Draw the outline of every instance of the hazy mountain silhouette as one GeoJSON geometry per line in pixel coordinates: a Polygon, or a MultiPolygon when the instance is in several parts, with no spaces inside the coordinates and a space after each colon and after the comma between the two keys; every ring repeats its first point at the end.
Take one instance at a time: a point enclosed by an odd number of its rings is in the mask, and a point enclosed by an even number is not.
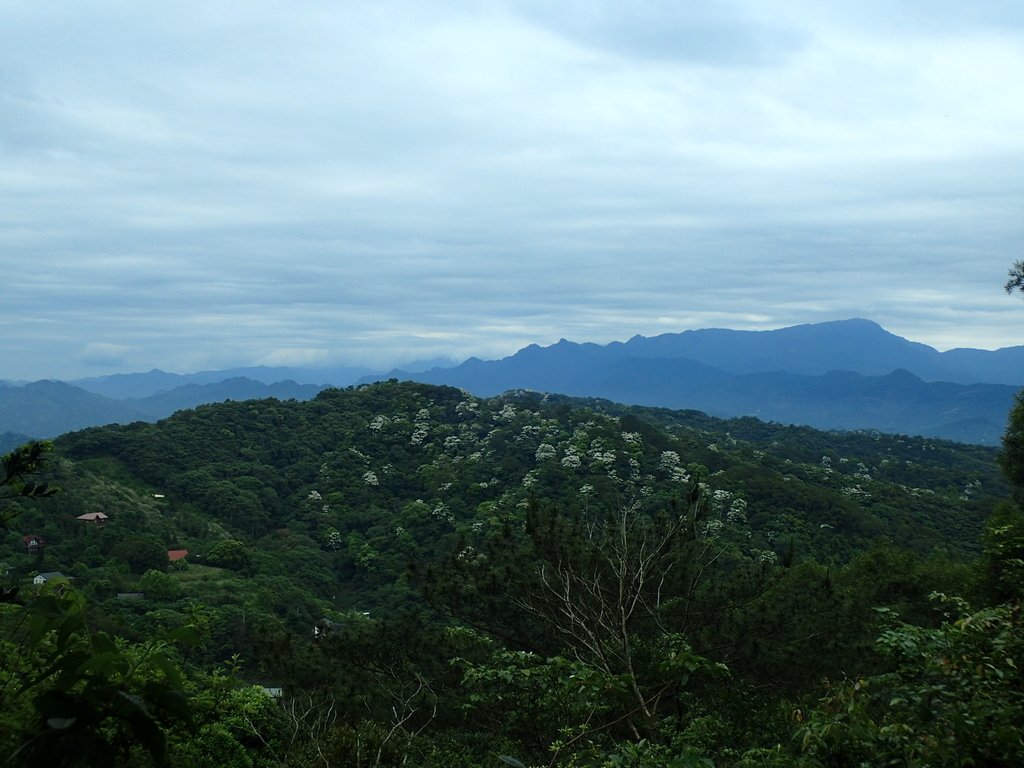
{"type": "Polygon", "coordinates": [[[305,385],[323,385],[346,386],[373,372],[369,369],[360,367],[306,368],[276,367],[260,366],[219,370],[210,370],[187,374],[168,373],[158,369],[143,373],[118,374],[74,380],[68,383],[90,392],[114,399],[143,398],[166,392],[188,385],[208,385],[232,379],[242,379],[267,385],[287,381],[305,385]]]}
{"type": "Polygon", "coordinates": [[[457,386],[484,397],[519,388],[605,398],[624,403],[703,410],[712,415],[727,417],[749,415],[768,420],[838,429],[874,428],[885,431],[943,437],[968,442],[994,444],[1000,439],[1017,385],[1024,380],[1024,346],[989,352],[981,350],[956,350],[944,353],[890,333],[871,321],[856,319],[758,332],[716,329],[643,337],[603,345],[562,341],[548,347],[530,345],[499,361],[472,359],[455,368],[415,373],[394,370],[387,376],[457,386]]]}
{"type": "Polygon", "coordinates": [[[38,439],[53,437],[63,433],[105,424],[139,421],[155,421],[179,410],[213,402],[269,398],[306,400],[314,396],[323,388],[315,385],[302,385],[289,381],[267,384],[242,378],[234,378],[205,385],[189,384],[145,398],[114,400],[62,382],[43,380],[21,386],[0,388],[0,430],[38,439]]]}
{"type": "Polygon", "coordinates": [[[1024,381],[1024,346],[995,350],[956,349],[945,352],[894,335],[870,320],[854,319],[762,331],[711,329],[633,338],[605,345],[561,341],[545,348],[532,344],[501,360],[488,361],[472,358],[454,367],[428,367],[432,361],[421,361],[382,376],[369,376],[367,369],[341,366],[330,368],[257,367],[182,374],[154,371],[89,378],[70,383],[43,381],[20,385],[0,381],[0,430],[41,438],[99,424],[159,419],[181,409],[210,402],[268,397],[308,399],[325,385],[339,386],[391,377],[458,386],[485,397],[518,388],[611,399],[622,403],[702,410],[715,416],[755,416],[767,420],[838,429],[870,428],[994,445],[1000,440],[1015,391],[1024,381]]]}

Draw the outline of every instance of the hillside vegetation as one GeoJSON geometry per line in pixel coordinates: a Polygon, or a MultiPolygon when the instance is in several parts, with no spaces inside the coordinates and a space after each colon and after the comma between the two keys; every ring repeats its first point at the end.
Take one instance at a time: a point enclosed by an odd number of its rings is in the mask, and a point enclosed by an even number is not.
{"type": "Polygon", "coordinates": [[[90,429],[61,437],[42,473],[62,491],[42,499],[22,491],[3,502],[10,587],[41,571],[73,577],[72,590],[41,587],[48,599],[35,635],[22,636],[18,616],[44,598],[5,607],[6,644],[34,649],[11,657],[2,673],[12,680],[36,657],[58,665],[15,695],[5,691],[4,749],[41,764],[72,743],[132,766],[166,758],[192,765],[853,765],[862,753],[949,766],[950,748],[991,760],[1023,755],[1011,718],[1020,715],[1019,671],[1004,662],[1021,643],[1019,610],[1007,572],[1019,528],[993,449],[876,433],[839,433],[522,392],[484,399],[450,388],[392,381],[321,393],[307,402],[264,400],[201,406],[156,423],[90,429]],[[150,705],[129,713],[86,695],[106,667],[76,667],[67,659],[116,635],[104,684],[150,705]],[[959,645],[966,666],[932,669],[932,649],[959,645]],[[1000,674],[975,673],[974,657],[987,659],[1000,674]],[[77,519],[93,511],[109,516],[103,525],[77,519]],[[251,683],[285,690],[276,701],[251,683]],[[188,550],[186,558],[169,563],[168,550],[188,550]],[[989,731],[964,744],[979,722],[989,731]],[[47,743],[30,740],[41,729],[52,737],[47,743]],[[928,707],[941,722],[920,721],[928,707]],[[30,551],[29,534],[45,544],[30,551]]]}

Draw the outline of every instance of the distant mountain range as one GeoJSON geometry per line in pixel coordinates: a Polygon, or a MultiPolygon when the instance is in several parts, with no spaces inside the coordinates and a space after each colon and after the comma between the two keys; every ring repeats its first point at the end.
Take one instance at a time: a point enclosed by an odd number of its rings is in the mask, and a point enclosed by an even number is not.
{"type": "Polygon", "coordinates": [[[41,381],[18,386],[0,382],[0,431],[43,438],[94,425],[158,420],[178,410],[212,402],[258,398],[309,399],[324,387],[393,378],[457,386],[484,397],[519,388],[607,399],[621,403],[702,410],[717,417],[753,416],[766,420],[832,429],[867,429],[938,437],[979,444],[998,444],[1015,394],[1024,382],[1024,345],[996,350],[956,349],[945,352],[893,335],[869,320],[855,319],[757,332],[711,329],[644,337],[603,345],[562,341],[547,347],[531,345],[502,360],[486,361],[475,358],[447,367],[431,366],[438,361],[424,361],[380,375],[358,367],[318,368],[256,367],[182,374],[154,371],[84,379],[68,383],[41,381]]]}
{"type": "Polygon", "coordinates": [[[486,361],[473,358],[453,368],[416,373],[392,370],[386,377],[457,386],[484,397],[519,388],[581,396],[596,396],[628,404],[697,409],[719,417],[754,416],[765,420],[808,425],[826,429],[866,429],[940,437],[972,443],[995,444],[1000,440],[1015,393],[1024,381],[1024,346],[993,351],[959,349],[946,352],[893,335],[871,321],[856,319],[757,332],[712,329],[631,339],[606,345],[561,341],[547,348],[531,345],[502,360],[486,361]]]}
{"type": "Polygon", "coordinates": [[[155,369],[145,373],[129,373],[74,380],[68,383],[89,392],[113,399],[141,399],[168,393],[184,386],[205,386],[235,379],[268,385],[288,381],[299,384],[346,386],[372,373],[371,369],[352,367],[338,367],[327,369],[311,369],[280,367],[248,367],[222,370],[211,370],[188,374],[174,374],[155,369]]]}
{"type": "Polygon", "coordinates": [[[139,421],[156,421],[180,410],[214,402],[268,398],[306,400],[316,395],[323,387],[315,385],[302,385],[289,381],[266,384],[242,378],[232,378],[205,385],[189,384],[145,398],[114,399],[93,393],[67,383],[44,380],[20,386],[0,387],[0,431],[18,433],[36,438],[47,438],[92,426],[139,421]]]}
{"type": "MultiPolygon", "coordinates": [[[[563,340],[549,347],[529,345],[510,357],[489,364],[503,367],[511,361],[521,370],[528,370],[531,360],[545,366],[556,360],[574,364],[621,359],[686,359],[733,374],[784,372],[814,376],[836,371],[849,371],[868,376],[881,376],[903,368],[926,382],[938,381],[965,384],[985,383],[1024,386],[1024,345],[996,350],[958,349],[941,352],[927,345],[910,341],[891,333],[868,319],[847,320],[795,326],[769,331],[740,331],[724,329],[708,329],[665,334],[649,338],[637,335],[626,342],[613,342],[605,346],[589,343],[579,344],[563,340]]],[[[470,358],[461,367],[483,362],[470,358]]]]}

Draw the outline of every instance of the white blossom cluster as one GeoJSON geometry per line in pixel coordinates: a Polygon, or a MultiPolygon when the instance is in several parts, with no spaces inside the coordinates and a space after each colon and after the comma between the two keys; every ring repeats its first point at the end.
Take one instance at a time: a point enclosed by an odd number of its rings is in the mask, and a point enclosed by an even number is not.
{"type": "Polygon", "coordinates": [[[445,438],[443,445],[446,450],[456,450],[459,446],[461,442],[460,438],[456,436],[450,436],[445,438]]]}
{"type": "Polygon", "coordinates": [[[479,406],[479,402],[472,400],[465,400],[459,402],[456,406],[456,413],[461,416],[466,417],[471,417],[478,412],[479,406]]]}
{"type": "Polygon", "coordinates": [[[636,432],[622,432],[621,435],[624,442],[632,446],[638,446],[642,444],[642,439],[640,434],[636,432]]]}
{"type": "Polygon", "coordinates": [[[680,458],[677,452],[673,451],[663,451],[659,461],[659,469],[668,473],[671,480],[676,483],[685,484],[690,481],[690,476],[680,465],[680,458]]]}
{"type": "Polygon", "coordinates": [[[572,470],[580,469],[582,461],[580,456],[572,446],[569,446],[566,450],[561,462],[562,466],[572,470]]]}
{"type": "Polygon", "coordinates": [[[927,489],[916,487],[912,487],[900,486],[913,497],[919,497],[923,495],[936,495],[936,492],[932,489],[927,489]]]}
{"type": "Polygon", "coordinates": [[[859,501],[866,501],[871,498],[871,494],[867,491],[859,486],[846,486],[840,490],[843,494],[852,499],[859,501]]]}
{"type": "Polygon", "coordinates": [[[320,493],[316,490],[311,490],[307,496],[307,500],[312,501],[321,501],[322,497],[320,493]]]}
{"type": "Polygon", "coordinates": [[[553,458],[557,452],[554,446],[553,446],[548,443],[541,443],[538,447],[535,453],[535,458],[538,462],[553,458]]]}
{"type": "Polygon", "coordinates": [[[757,562],[763,565],[773,565],[777,563],[778,557],[774,551],[768,550],[755,550],[753,553],[757,562]]]}
{"type": "Polygon", "coordinates": [[[704,537],[705,539],[717,537],[721,532],[724,525],[722,521],[717,519],[710,520],[706,523],[704,531],[704,537]]]}
{"type": "Polygon", "coordinates": [[[726,522],[732,524],[741,524],[747,522],[746,511],[748,507],[747,501],[742,498],[734,498],[726,515],[726,522]]]}
{"type": "Polygon", "coordinates": [[[383,415],[378,415],[371,420],[368,426],[369,429],[374,432],[378,432],[389,423],[388,417],[383,415]]]}
{"type": "Polygon", "coordinates": [[[454,520],[454,515],[447,506],[447,505],[442,502],[438,502],[431,512],[432,518],[444,520],[449,523],[454,520]]]}
{"type": "Polygon", "coordinates": [[[429,430],[430,412],[428,408],[424,407],[419,410],[414,419],[414,430],[410,438],[410,443],[414,445],[421,445],[428,435],[429,430]]]}
{"type": "Polygon", "coordinates": [[[534,471],[531,471],[525,474],[522,481],[522,486],[528,489],[533,487],[537,485],[538,480],[536,475],[534,471]]]}
{"type": "Polygon", "coordinates": [[[374,487],[379,486],[379,480],[377,475],[372,471],[366,471],[362,477],[363,481],[369,486],[373,486],[374,487]]]}
{"type": "Polygon", "coordinates": [[[691,477],[687,471],[679,467],[673,468],[670,473],[670,478],[673,482],[685,485],[689,483],[691,479],[691,477]]]}
{"type": "Polygon", "coordinates": [[[965,499],[978,494],[982,489],[981,481],[976,479],[965,486],[963,490],[963,497],[965,499]]]}
{"type": "Polygon", "coordinates": [[[486,560],[486,556],[476,550],[471,545],[467,545],[456,555],[456,559],[461,562],[476,564],[480,563],[486,560]]]}
{"type": "Polygon", "coordinates": [[[522,445],[529,444],[539,440],[542,432],[541,426],[532,424],[528,424],[523,426],[519,433],[514,437],[514,443],[522,445]]]}
{"type": "Polygon", "coordinates": [[[510,403],[506,403],[498,414],[498,418],[499,418],[505,421],[513,421],[516,417],[516,408],[510,403]]]}
{"type": "Polygon", "coordinates": [[[724,510],[726,504],[731,498],[733,494],[729,491],[720,489],[714,491],[711,496],[711,505],[713,510],[720,512],[724,510]]]}

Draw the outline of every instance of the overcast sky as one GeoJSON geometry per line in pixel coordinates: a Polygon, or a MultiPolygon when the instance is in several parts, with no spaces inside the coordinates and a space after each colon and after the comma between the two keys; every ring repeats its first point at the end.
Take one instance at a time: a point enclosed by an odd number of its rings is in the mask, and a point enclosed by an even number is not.
{"type": "Polygon", "coordinates": [[[1024,345],[1024,303],[1001,292],[1009,265],[1024,254],[1024,4],[1017,0],[696,3],[581,0],[521,2],[191,2],[0,0],[0,266],[3,270],[0,378],[74,377],[157,367],[178,372],[252,364],[378,364],[439,355],[501,357],[531,342],[606,341],[704,327],[759,329],[853,317],[871,318],[895,333],[942,348],[1024,345]]]}

